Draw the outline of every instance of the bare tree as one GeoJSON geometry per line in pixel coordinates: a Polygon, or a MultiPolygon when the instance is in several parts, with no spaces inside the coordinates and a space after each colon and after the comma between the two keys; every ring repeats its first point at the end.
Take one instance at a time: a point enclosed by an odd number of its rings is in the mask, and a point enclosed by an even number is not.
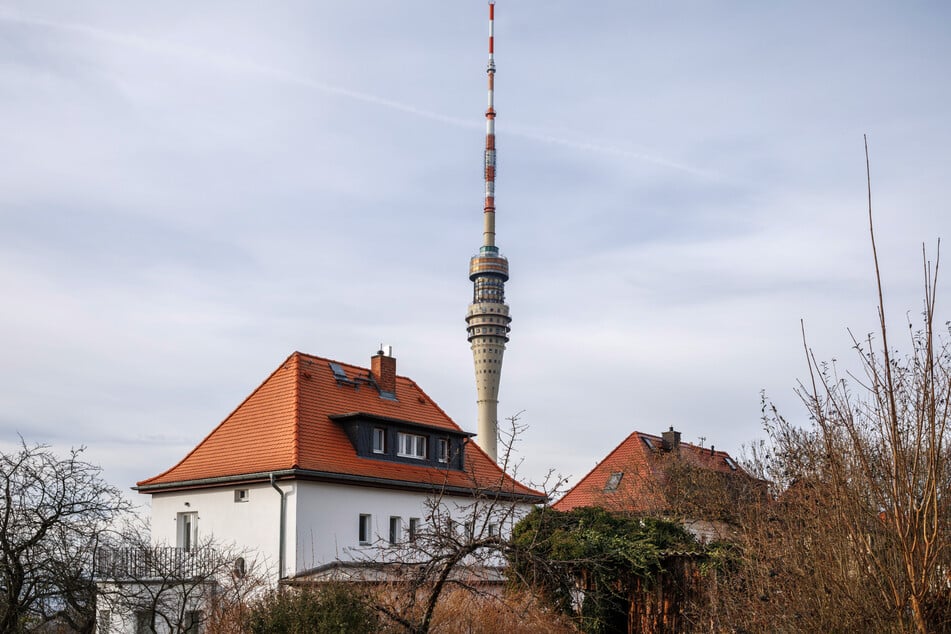
{"type": "Polygon", "coordinates": [[[504,437],[499,476],[492,479],[470,472],[471,487],[464,492],[441,489],[434,493],[427,502],[424,516],[408,530],[378,541],[373,548],[358,553],[354,565],[338,564],[337,576],[361,581],[364,589],[369,591],[368,600],[396,627],[412,634],[423,634],[431,630],[440,600],[448,590],[455,589],[498,602],[499,609],[523,609],[531,603],[519,598],[518,607],[506,605],[502,597],[503,574],[511,531],[517,521],[548,496],[528,495],[518,490],[514,477],[518,470],[513,461],[513,446],[522,430],[518,414],[508,419],[510,424],[504,437]]]}
{"type": "Polygon", "coordinates": [[[15,632],[25,630],[58,619],[78,632],[90,632],[95,625],[95,588],[91,574],[93,554],[98,541],[114,519],[129,508],[119,491],[101,478],[101,469],[81,459],[83,448],[71,450],[66,457],[57,456],[47,445],[27,444],[22,438],[18,449],[0,454],[0,484],[4,488],[0,506],[0,632],[15,632]]]}
{"type": "Polygon", "coordinates": [[[108,616],[108,622],[99,622],[99,632],[113,631],[112,624],[126,628],[133,620],[136,631],[181,633],[203,631],[210,622],[224,622],[234,616],[227,613],[247,605],[250,598],[264,587],[263,577],[258,572],[254,561],[249,561],[241,550],[219,544],[209,537],[188,549],[151,544],[148,529],[138,517],[127,524],[119,537],[97,552],[96,571],[102,617],[108,616]]]}
{"type": "Polygon", "coordinates": [[[951,406],[951,347],[935,328],[938,261],[930,262],[923,248],[924,299],[920,325],[909,324],[908,353],[898,353],[888,326],[873,222],[870,179],[868,217],[878,301],[878,329],[874,335],[852,338],[858,370],[840,373],[839,364],[819,362],[802,334],[810,376],[797,390],[813,423],[804,429],[791,424],[770,408],[765,411],[770,443],[758,455],[763,475],[778,484],[778,497],[745,523],[744,550],[731,577],[721,578],[721,614],[752,629],[764,626],[780,631],[827,630],[944,632],[951,628],[951,505],[951,465],[949,453],[951,406]]]}

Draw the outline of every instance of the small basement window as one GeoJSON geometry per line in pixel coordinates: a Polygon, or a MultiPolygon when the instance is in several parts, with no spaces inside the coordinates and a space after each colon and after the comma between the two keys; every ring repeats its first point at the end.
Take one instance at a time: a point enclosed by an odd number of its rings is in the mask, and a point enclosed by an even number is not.
{"type": "Polygon", "coordinates": [[[605,485],[604,490],[605,492],[614,491],[617,489],[620,482],[623,476],[623,472],[619,471],[620,472],[613,472],[610,476],[605,485]]]}
{"type": "Polygon", "coordinates": [[[234,502],[238,503],[249,502],[249,489],[236,489],[234,492],[234,502]]]}

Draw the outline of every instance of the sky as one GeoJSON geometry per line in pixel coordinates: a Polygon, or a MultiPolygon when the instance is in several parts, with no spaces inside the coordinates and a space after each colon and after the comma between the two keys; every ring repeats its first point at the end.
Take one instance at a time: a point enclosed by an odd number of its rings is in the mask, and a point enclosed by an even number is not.
{"type": "MultiPolygon", "coordinates": [[[[466,267],[481,242],[487,7],[484,1],[243,2],[3,0],[0,17],[0,448],[39,441],[63,450],[80,445],[110,483],[126,488],[175,464],[294,350],[365,366],[380,344],[393,346],[399,374],[410,376],[465,429],[475,431],[475,383],[464,318],[472,294],[466,267]]],[[[951,7],[939,1],[798,3],[499,0],[496,6],[497,242],[511,266],[506,293],[514,322],[502,372],[499,413],[526,426],[515,447],[520,477],[538,484],[550,470],[575,482],[634,430],[657,433],[674,426],[685,440],[742,455],[742,446],[762,438],[761,393],[793,422],[808,422],[793,389],[807,374],[800,323],[817,358],[850,362],[849,328],[860,337],[877,327],[863,136],[868,135],[874,215],[889,319],[900,328],[921,311],[922,244],[933,258],[937,239],[951,234],[951,72],[951,7]]],[[[938,300],[939,323],[949,319],[945,292],[938,300]]]]}

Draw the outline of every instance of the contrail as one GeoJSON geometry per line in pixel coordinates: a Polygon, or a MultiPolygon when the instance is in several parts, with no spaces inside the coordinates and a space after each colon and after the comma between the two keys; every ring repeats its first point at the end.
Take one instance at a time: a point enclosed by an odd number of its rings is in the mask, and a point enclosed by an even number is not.
{"type": "MultiPolygon", "coordinates": [[[[382,107],[461,128],[480,128],[481,120],[457,117],[436,112],[380,96],[323,82],[278,68],[171,42],[111,31],[83,24],[57,22],[15,14],[8,11],[0,11],[0,21],[21,25],[68,32],[168,57],[183,59],[234,73],[255,75],[284,83],[308,88],[329,94],[382,107]]],[[[721,180],[722,176],[713,171],[695,167],[657,155],[614,146],[569,139],[540,132],[529,131],[516,125],[506,129],[506,134],[538,142],[639,161],[682,172],[708,180],[721,180]]]]}

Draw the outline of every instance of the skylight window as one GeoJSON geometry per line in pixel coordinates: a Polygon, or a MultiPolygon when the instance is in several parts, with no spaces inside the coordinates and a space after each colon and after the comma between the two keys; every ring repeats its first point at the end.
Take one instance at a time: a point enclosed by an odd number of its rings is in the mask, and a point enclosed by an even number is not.
{"type": "Polygon", "coordinates": [[[344,380],[344,381],[348,380],[346,373],[342,367],[338,364],[334,362],[329,362],[329,366],[331,369],[336,380],[344,380]]]}
{"type": "Polygon", "coordinates": [[[730,469],[735,471],[738,467],[736,463],[729,457],[724,457],[724,462],[728,465],[730,469]]]}
{"type": "Polygon", "coordinates": [[[613,472],[609,478],[604,488],[605,492],[615,491],[617,489],[620,482],[623,476],[623,472],[613,472]]]}
{"type": "Polygon", "coordinates": [[[642,436],[642,439],[649,449],[654,450],[655,446],[650,438],[646,437],[647,436],[642,436]]]}

